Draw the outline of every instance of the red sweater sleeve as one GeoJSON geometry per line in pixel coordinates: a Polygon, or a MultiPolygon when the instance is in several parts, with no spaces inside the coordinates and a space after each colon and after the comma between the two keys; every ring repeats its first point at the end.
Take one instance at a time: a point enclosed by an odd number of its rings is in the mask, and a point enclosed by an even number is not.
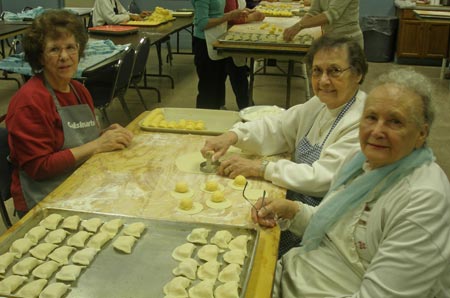
{"type": "MultiPolygon", "coordinates": [[[[225,8],[224,11],[225,13],[238,9],[238,4],[237,0],[226,0],[225,8]]],[[[241,24],[246,23],[246,22],[245,18],[241,18],[237,20],[229,21],[228,24],[229,26],[237,24],[241,24]]]]}

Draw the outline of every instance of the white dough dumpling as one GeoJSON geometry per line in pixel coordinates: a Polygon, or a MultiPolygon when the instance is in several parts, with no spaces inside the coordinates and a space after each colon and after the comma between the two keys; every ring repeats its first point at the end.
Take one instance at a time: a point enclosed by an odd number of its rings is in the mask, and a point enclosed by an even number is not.
{"type": "Polygon", "coordinates": [[[187,236],[187,240],[192,243],[204,244],[208,243],[207,238],[209,234],[210,230],[205,228],[194,228],[191,233],[187,236]]]}
{"type": "Polygon", "coordinates": [[[233,236],[229,231],[225,230],[219,230],[221,231],[217,231],[215,235],[211,238],[210,243],[215,244],[219,247],[222,248],[228,248],[228,244],[233,238],[233,236]]]}
{"type": "Polygon", "coordinates": [[[198,278],[202,280],[216,280],[218,275],[221,264],[215,260],[211,261],[209,261],[199,267],[197,273],[198,278]]]}
{"type": "Polygon", "coordinates": [[[64,265],[69,263],[69,256],[75,249],[74,247],[66,246],[61,246],[56,249],[51,253],[47,257],[59,263],[64,265]]]}
{"type": "Polygon", "coordinates": [[[195,245],[191,243],[185,243],[175,248],[172,254],[172,256],[175,260],[182,261],[186,259],[191,258],[193,252],[195,248],[195,245]]]}
{"type": "Polygon", "coordinates": [[[93,234],[91,232],[83,231],[79,231],[70,237],[67,241],[67,245],[72,246],[79,248],[83,248],[85,245],[86,240],[93,234]]]}
{"type": "Polygon", "coordinates": [[[70,235],[70,233],[60,228],[61,229],[56,229],[52,231],[49,232],[45,238],[44,241],[48,243],[59,244],[64,241],[64,240],[69,233],[70,235]]]}
{"type": "Polygon", "coordinates": [[[33,257],[27,257],[16,263],[12,268],[12,272],[16,275],[23,275],[23,276],[27,275],[37,266],[43,262],[43,261],[40,260],[33,257]]]}
{"type": "Polygon", "coordinates": [[[199,259],[207,261],[211,261],[216,260],[220,250],[218,247],[218,246],[212,244],[208,244],[201,247],[198,252],[197,255],[199,259]]]}
{"type": "Polygon", "coordinates": [[[59,246],[58,245],[50,243],[41,243],[36,246],[29,251],[31,255],[39,259],[44,260],[45,260],[50,253],[55,249],[59,246]]]}
{"type": "Polygon", "coordinates": [[[23,254],[27,253],[30,249],[30,248],[34,246],[33,242],[27,238],[22,238],[15,240],[11,245],[11,246],[9,250],[12,253],[14,253],[16,258],[21,258],[23,254]]]}
{"type": "Polygon", "coordinates": [[[101,232],[105,232],[109,234],[110,234],[111,238],[112,238],[117,234],[119,230],[123,225],[123,220],[121,219],[114,219],[109,221],[108,221],[103,224],[100,229],[101,232]]]}
{"type": "Polygon", "coordinates": [[[95,256],[98,252],[98,250],[94,248],[90,248],[88,247],[76,252],[72,257],[72,259],[71,259],[74,264],[76,264],[88,266],[91,262],[95,256]]]}
{"type": "Polygon", "coordinates": [[[87,247],[91,247],[100,250],[106,242],[110,240],[111,238],[110,234],[105,232],[99,232],[90,238],[86,246],[87,247]]]}
{"type": "Polygon", "coordinates": [[[9,266],[11,265],[14,260],[16,254],[12,252],[6,252],[0,256],[0,274],[4,274],[9,266]]]}
{"type": "Polygon", "coordinates": [[[44,289],[39,296],[39,298],[59,298],[63,296],[68,290],[70,286],[66,284],[58,282],[56,282],[51,284],[44,288],[44,289]]]}
{"type": "Polygon", "coordinates": [[[214,298],[213,293],[214,281],[212,280],[204,280],[189,289],[189,297],[192,298],[214,298]]]}
{"type": "Polygon", "coordinates": [[[53,274],[62,265],[52,260],[49,261],[45,262],[36,267],[32,272],[32,275],[37,278],[45,279],[49,279],[53,274]]]}
{"type": "Polygon", "coordinates": [[[189,258],[179,263],[177,267],[173,269],[172,273],[177,276],[184,276],[192,280],[196,279],[196,273],[198,265],[197,261],[191,258],[189,258]]]}
{"type": "Polygon", "coordinates": [[[96,233],[98,229],[103,223],[103,221],[99,218],[90,218],[92,219],[83,220],[81,223],[81,227],[87,231],[89,232],[96,233]]]}
{"type": "Polygon", "coordinates": [[[72,230],[77,230],[78,228],[78,226],[81,220],[80,216],[76,215],[72,215],[64,219],[61,225],[61,228],[72,230]]]}
{"type": "Polygon", "coordinates": [[[132,236],[136,238],[140,238],[142,234],[146,227],[146,225],[142,222],[134,222],[136,223],[132,223],[125,226],[123,230],[124,235],[132,236]]]}
{"type": "Polygon", "coordinates": [[[19,290],[15,295],[21,297],[26,298],[36,298],[48,282],[46,279],[37,279],[39,280],[34,280],[29,283],[28,283],[21,288],[19,290]]]}
{"type": "Polygon", "coordinates": [[[240,250],[244,251],[247,256],[247,243],[251,238],[250,236],[246,235],[241,235],[239,236],[238,236],[229,242],[228,247],[231,250],[240,250]]]}
{"type": "Polygon", "coordinates": [[[241,250],[231,250],[223,254],[223,258],[227,263],[232,264],[237,264],[242,265],[244,264],[244,260],[246,256],[246,254],[241,250]]]}
{"type": "Polygon", "coordinates": [[[44,227],[39,225],[39,226],[34,227],[31,229],[26,233],[24,238],[27,238],[29,239],[34,243],[32,244],[36,244],[47,234],[48,230],[44,227]]]}
{"type": "Polygon", "coordinates": [[[239,294],[238,289],[239,291],[239,286],[237,282],[236,281],[232,281],[218,286],[214,291],[214,297],[217,298],[239,298],[239,294]]]}
{"type": "Polygon", "coordinates": [[[125,253],[130,254],[134,245],[137,239],[132,236],[119,236],[112,244],[114,248],[125,253]]]}
{"type": "Polygon", "coordinates": [[[61,221],[62,219],[63,221],[63,216],[59,215],[61,214],[52,214],[43,219],[39,224],[49,230],[55,230],[58,226],[61,221]]]}
{"type": "Polygon", "coordinates": [[[219,281],[224,282],[224,283],[234,281],[239,282],[242,269],[238,264],[229,264],[220,272],[218,277],[219,281]]]}
{"type": "Polygon", "coordinates": [[[193,201],[192,197],[183,197],[179,199],[179,203],[176,209],[178,211],[183,213],[192,215],[200,212],[203,210],[203,206],[199,203],[193,201]]]}
{"type": "Polygon", "coordinates": [[[57,280],[68,281],[74,281],[78,278],[80,274],[82,269],[86,267],[85,266],[73,265],[66,265],[61,268],[61,269],[55,276],[57,280]]]}
{"type": "Polygon", "coordinates": [[[170,192],[172,196],[172,197],[180,199],[183,198],[188,197],[192,197],[194,193],[194,191],[190,189],[187,183],[183,181],[179,181],[181,182],[177,182],[174,189],[170,192]]]}
{"type": "Polygon", "coordinates": [[[163,287],[163,291],[167,296],[180,297],[188,297],[187,290],[186,290],[190,285],[192,281],[189,279],[185,277],[181,276],[178,276],[174,278],[163,287]]]}
{"type": "Polygon", "coordinates": [[[27,280],[27,277],[23,276],[13,275],[11,275],[0,281],[0,293],[3,294],[10,294],[13,292],[27,280]]]}

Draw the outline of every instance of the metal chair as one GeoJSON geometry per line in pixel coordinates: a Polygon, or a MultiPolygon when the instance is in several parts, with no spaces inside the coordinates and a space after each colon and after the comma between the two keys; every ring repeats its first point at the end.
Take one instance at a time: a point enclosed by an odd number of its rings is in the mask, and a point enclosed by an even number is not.
{"type": "Polygon", "coordinates": [[[100,69],[87,74],[87,78],[85,82],[86,89],[88,89],[92,96],[95,108],[99,109],[108,124],[110,122],[106,112],[106,109],[112,101],[117,98],[120,102],[124,111],[131,121],[132,117],[124,97],[129,86],[133,69],[135,58],[135,52],[132,47],[127,47],[119,59],[105,66],[100,69]]]}
{"type": "Polygon", "coordinates": [[[4,225],[8,228],[12,226],[12,224],[5,205],[5,201],[9,200],[11,197],[10,191],[12,170],[12,166],[8,159],[9,153],[8,138],[8,134],[6,128],[0,128],[0,211],[4,225]]]}
{"type": "MultiPolygon", "coordinates": [[[[16,38],[14,39],[13,39],[11,43],[10,48],[8,55],[9,56],[13,54],[18,54],[22,52],[23,51],[22,49],[21,40],[16,38]]],[[[7,71],[3,71],[3,77],[0,78],[2,80],[12,80],[16,82],[19,88],[21,87],[21,83],[17,78],[9,77],[8,74],[12,74],[11,73],[7,71]]],[[[22,78],[24,81],[27,79],[22,76],[22,78]]]]}
{"type": "Polygon", "coordinates": [[[148,110],[143,97],[140,90],[141,88],[145,89],[154,90],[157,94],[158,98],[158,102],[161,102],[161,97],[160,92],[157,88],[153,87],[148,87],[144,79],[144,87],[139,87],[138,85],[144,77],[146,73],[146,66],[149,55],[150,47],[150,41],[148,37],[143,37],[140,41],[138,45],[135,50],[135,56],[136,56],[133,70],[133,74],[131,78],[130,84],[134,87],[138,94],[142,103],[146,110],[148,110]]]}

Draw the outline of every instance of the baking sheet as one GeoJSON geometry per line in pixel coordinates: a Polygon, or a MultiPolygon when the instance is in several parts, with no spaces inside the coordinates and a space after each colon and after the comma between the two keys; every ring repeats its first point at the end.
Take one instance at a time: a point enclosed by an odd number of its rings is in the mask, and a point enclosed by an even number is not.
{"type": "Polygon", "coordinates": [[[102,25],[104,26],[100,26],[92,27],[88,29],[89,33],[107,34],[112,35],[123,35],[132,34],[138,32],[139,28],[137,27],[128,26],[112,25],[102,25]]]}
{"type": "Polygon", "coordinates": [[[421,17],[426,18],[435,18],[450,19],[450,11],[436,11],[418,10],[413,10],[414,12],[415,13],[421,17]]]}
{"type": "Polygon", "coordinates": [[[191,17],[193,14],[193,12],[191,11],[172,11],[172,15],[175,17],[191,17]]]}
{"type": "Polygon", "coordinates": [[[178,121],[182,119],[189,120],[202,120],[205,124],[205,130],[196,130],[178,129],[164,128],[144,126],[143,123],[144,119],[138,123],[142,130],[160,132],[180,133],[189,134],[219,135],[227,131],[236,123],[240,121],[239,113],[232,111],[215,110],[205,109],[183,108],[163,108],[163,113],[166,121],[178,121]]]}
{"type": "Polygon", "coordinates": [[[122,23],[120,23],[121,25],[128,26],[132,26],[149,27],[158,26],[167,23],[176,19],[175,17],[170,18],[172,19],[168,19],[161,22],[155,23],[151,23],[147,21],[130,21],[122,23]]]}
{"type": "MultiPolygon", "coordinates": [[[[172,251],[178,246],[187,242],[186,238],[193,228],[201,227],[211,229],[208,240],[218,231],[225,229],[231,232],[235,237],[244,234],[250,235],[251,239],[247,245],[248,256],[246,257],[241,275],[240,286],[240,297],[244,298],[246,289],[252,266],[260,232],[254,229],[224,225],[195,223],[175,222],[137,218],[110,214],[96,213],[50,208],[45,208],[38,211],[12,233],[2,237],[0,248],[0,254],[6,253],[13,241],[24,236],[27,231],[38,224],[44,218],[50,214],[57,213],[65,217],[77,214],[83,219],[98,217],[105,221],[117,218],[121,218],[127,224],[134,222],[143,222],[148,226],[134,246],[131,254],[118,253],[112,246],[112,242],[121,234],[123,227],[113,239],[107,242],[103,248],[96,256],[88,268],[84,269],[77,281],[72,283],[69,292],[63,297],[70,298],[78,297],[89,298],[99,297],[120,298],[131,297],[135,298],[164,297],[163,286],[175,277],[171,271],[180,263],[171,257],[172,251]]],[[[11,269],[17,260],[7,269],[6,277],[11,274],[11,269]]],[[[55,282],[54,276],[49,280],[49,284],[55,282]]],[[[195,258],[199,247],[194,250],[195,258]]],[[[200,281],[195,280],[191,287],[200,281]]],[[[225,262],[220,269],[221,270],[226,266],[225,262]]],[[[220,254],[218,261],[223,261],[220,254]]],[[[25,254],[22,259],[29,255],[25,254]]],[[[204,260],[198,263],[203,264],[204,260]]],[[[221,283],[216,282],[216,286],[221,283]]]]}

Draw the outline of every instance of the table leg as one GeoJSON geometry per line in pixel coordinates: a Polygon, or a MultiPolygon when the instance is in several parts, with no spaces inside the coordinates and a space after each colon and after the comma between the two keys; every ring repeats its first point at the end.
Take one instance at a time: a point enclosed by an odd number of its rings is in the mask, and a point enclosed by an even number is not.
{"type": "Polygon", "coordinates": [[[305,82],[305,89],[306,101],[310,99],[308,98],[311,98],[310,82],[309,79],[306,64],[304,63],[302,63],[302,69],[303,75],[305,82]]]}
{"type": "Polygon", "coordinates": [[[254,80],[254,72],[255,60],[254,58],[250,58],[250,65],[249,82],[249,101],[254,104],[253,96],[254,80]]]}
{"type": "Polygon", "coordinates": [[[442,64],[440,74],[440,78],[441,80],[444,79],[446,66],[447,66],[447,58],[444,57],[442,61],[442,64]]]}

